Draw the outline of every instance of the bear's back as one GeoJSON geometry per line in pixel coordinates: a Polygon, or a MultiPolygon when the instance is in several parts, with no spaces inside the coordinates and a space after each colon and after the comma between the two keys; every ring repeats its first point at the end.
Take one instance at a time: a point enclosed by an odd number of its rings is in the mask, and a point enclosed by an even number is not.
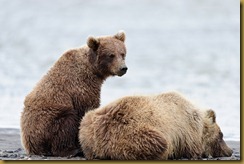
{"type": "Polygon", "coordinates": [[[137,134],[139,129],[143,131],[146,129],[150,129],[158,131],[161,135],[168,143],[168,148],[169,152],[173,152],[175,154],[169,154],[169,157],[178,157],[183,156],[186,150],[195,149],[188,146],[192,141],[201,142],[201,137],[203,126],[203,120],[202,115],[198,107],[196,106],[190,101],[180,94],[176,92],[170,92],[162,94],[155,96],[134,96],[123,98],[116,103],[117,110],[112,112],[117,114],[117,116],[113,114],[113,118],[118,118],[112,129],[119,133],[123,136],[128,136],[137,134]]]}
{"type": "Polygon", "coordinates": [[[96,109],[96,114],[102,117],[106,115],[106,119],[112,119],[107,121],[111,122],[121,120],[132,123],[141,122],[148,124],[152,126],[159,127],[166,125],[182,124],[191,124],[195,125],[202,121],[202,117],[200,112],[198,108],[188,100],[176,92],[170,92],[162,94],[155,96],[130,96],[124,97],[113,102],[104,107],[96,109]]]}

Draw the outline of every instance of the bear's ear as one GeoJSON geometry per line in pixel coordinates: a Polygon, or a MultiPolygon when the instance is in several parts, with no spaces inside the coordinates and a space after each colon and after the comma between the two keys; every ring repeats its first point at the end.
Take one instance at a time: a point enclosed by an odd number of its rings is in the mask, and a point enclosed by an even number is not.
{"type": "Polygon", "coordinates": [[[123,42],[125,41],[126,35],[125,37],[125,32],[122,30],[121,30],[116,34],[114,35],[114,39],[115,38],[123,42]]]}
{"type": "Polygon", "coordinates": [[[87,43],[88,47],[95,51],[98,49],[99,45],[99,40],[97,38],[90,36],[89,38],[88,36],[87,43]]]}
{"type": "Polygon", "coordinates": [[[216,116],[215,112],[211,109],[210,109],[206,111],[206,116],[208,120],[209,118],[210,123],[215,123],[216,121],[216,116]]]}

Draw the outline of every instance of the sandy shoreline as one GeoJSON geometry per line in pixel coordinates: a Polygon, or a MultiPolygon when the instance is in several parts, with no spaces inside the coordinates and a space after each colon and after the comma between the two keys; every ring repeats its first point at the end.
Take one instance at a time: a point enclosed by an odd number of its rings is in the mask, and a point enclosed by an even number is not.
{"type": "MultiPolygon", "coordinates": [[[[68,158],[66,157],[56,157],[36,156],[38,155],[30,156],[26,155],[24,150],[21,144],[20,137],[20,133],[19,129],[1,128],[0,129],[0,160],[85,160],[85,158],[77,157],[68,158]]],[[[228,145],[232,148],[233,152],[232,156],[231,157],[211,158],[206,158],[202,160],[240,160],[240,142],[238,141],[226,141],[228,145]]]]}

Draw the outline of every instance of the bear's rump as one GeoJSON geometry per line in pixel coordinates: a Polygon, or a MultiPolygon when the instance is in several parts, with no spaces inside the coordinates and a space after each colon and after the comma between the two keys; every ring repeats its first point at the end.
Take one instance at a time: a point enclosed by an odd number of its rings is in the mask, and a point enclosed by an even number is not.
{"type": "MultiPolygon", "coordinates": [[[[71,109],[63,107],[64,108],[46,109],[38,110],[34,112],[32,111],[28,111],[24,112],[22,116],[24,121],[22,121],[22,139],[24,144],[27,149],[27,152],[31,154],[54,155],[60,155],[58,156],[67,155],[67,151],[75,151],[71,149],[75,148],[79,149],[78,136],[77,138],[78,133],[79,119],[76,112],[71,109]],[[28,120],[28,124],[27,125],[26,120],[28,120]]],[[[69,154],[72,155],[74,154],[69,154]]]]}

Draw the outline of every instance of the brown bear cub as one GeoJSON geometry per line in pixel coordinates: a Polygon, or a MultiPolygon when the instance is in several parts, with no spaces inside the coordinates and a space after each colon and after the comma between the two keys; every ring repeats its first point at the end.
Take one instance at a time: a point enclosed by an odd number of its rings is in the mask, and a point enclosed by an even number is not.
{"type": "Polygon", "coordinates": [[[90,160],[96,158],[102,159],[125,160],[161,160],[187,158],[192,159],[198,159],[210,156],[215,157],[228,156],[232,156],[232,150],[228,147],[223,139],[223,135],[219,127],[216,122],[216,117],[213,110],[201,110],[177,92],[169,92],[153,96],[135,96],[125,97],[111,103],[106,106],[87,112],[81,122],[79,134],[79,140],[85,157],[90,160]]]}
{"type": "Polygon", "coordinates": [[[121,76],[125,74],[127,70],[125,62],[126,52],[126,48],[124,43],[125,39],[125,33],[121,31],[113,36],[89,37],[87,41],[87,44],[79,48],[69,50],[63,54],[49,71],[39,82],[32,91],[26,97],[24,103],[24,110],[21,116],[21,134],[22,142],[27,154],[31,154],[55,156],[73,156],[80,152],[80,145],[78,139],[78,134],[80,122],[81,119],[86,112],[100,106],[100,93],[102,84],[107,77],[116,75],[121,76]]]}

